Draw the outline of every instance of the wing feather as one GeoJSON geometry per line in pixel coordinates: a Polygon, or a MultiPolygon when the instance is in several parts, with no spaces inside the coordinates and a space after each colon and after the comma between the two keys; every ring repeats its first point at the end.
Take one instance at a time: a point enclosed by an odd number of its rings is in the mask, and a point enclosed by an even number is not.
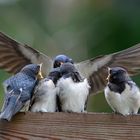
{"type": "Polygon", "coordinates": [[[26,45],[18,43],[18,42],[12,39],[6,35],[1,32],[0,33],[0,68],[2,68],[6,70],[7,72],[12,73],[16,73],[26,65],[32,63],[38,64],[39,63],[43,63],[42,67],[42,71],[44,75],[47,75],[49,72],[52,66],[53,61],[52,60],[52,59],[40,52],[26,45]]]}
{"type": "Polygon", "coordinates": [[[107,67],[114,67],[118,66],[122,67],[126,69],[130,75],[131,76],[138,74],[140,71],[140,44],[138,44],[134,46],[119,52],[103,56],[101,56],[88,60],[75,64],[77,68],[84,77],[88,78],[89,82],[91,86],[91,93],[97,93],[103,90],[107,83],[106,79],[108,74],[107,69],[107,67]]]}

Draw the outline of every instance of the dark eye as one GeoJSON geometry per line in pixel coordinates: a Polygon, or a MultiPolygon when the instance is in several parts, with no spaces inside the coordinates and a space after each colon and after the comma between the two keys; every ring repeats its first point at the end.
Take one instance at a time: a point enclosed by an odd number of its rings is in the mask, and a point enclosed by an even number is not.
{"type": "Polygon", "coordinates": [[[59,63],[58,61],[54,63],[54,68],[60,67],[60,61],[59,63]]]}
{"type": "Polygon", "coordinates": [[[56,66],[57,64],[58,68],[60,66],[60,62],[57,62],[56,66]]]}

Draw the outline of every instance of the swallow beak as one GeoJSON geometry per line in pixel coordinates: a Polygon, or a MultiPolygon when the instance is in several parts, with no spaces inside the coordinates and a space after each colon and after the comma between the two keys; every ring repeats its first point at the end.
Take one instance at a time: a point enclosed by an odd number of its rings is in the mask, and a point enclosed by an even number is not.
{"type": "Polygon", "coordinates": [[[43,79],[43,76],[41,70],[42,66],[42,62],[40,65],[39,63],[40,67],[37,77],[39,80],[43,79]]]}
{"type": "Polygon", "coordinates": [[[60,66],[65,63],[61,62],[60,61],[60,66]]]}
{"type": "Polygon", "coordinates": [[[110,72],[111,68],[109,66],[108,69],[108,75],[106,79],[108,82],[109,80],[111,75],[110,72]]]}
{"type": "Polygon", "coordinates": [[[108,82],[110,78],[110,75],[109,73],[106,79],[108,82]]]}

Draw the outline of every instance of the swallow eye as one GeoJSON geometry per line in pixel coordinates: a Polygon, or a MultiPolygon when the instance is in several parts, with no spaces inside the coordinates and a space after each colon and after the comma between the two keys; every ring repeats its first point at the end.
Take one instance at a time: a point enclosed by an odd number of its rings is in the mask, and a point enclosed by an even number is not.
{"type": "Polygon", "coordinates": [[[60,62],[57,62],[56,66],[57,64],[58,68],[60,66],[60,62]]]}
{"type": "Polygon", "coordinates": [[[61,63],[57,61],[54,63],[54,68],[60,67],[61,63]]]}

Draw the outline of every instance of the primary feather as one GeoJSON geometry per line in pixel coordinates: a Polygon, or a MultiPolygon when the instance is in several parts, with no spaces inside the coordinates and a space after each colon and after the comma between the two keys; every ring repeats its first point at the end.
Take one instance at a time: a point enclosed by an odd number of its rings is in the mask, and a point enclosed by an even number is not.
{"type": "MultiPolygon", "coordinates": [[[[75,66],[83,77],[87,78],[91,86],[90,93],[98,93],[103,90],[107,82],[106,83],[107,71],[107,67],[119,66],[123,67],[127,70],[130,75],[134,75],[139,73],[140,67],[140,44],[136,44],[138,45],[132,46],[132,47],[122,51],[102,56],[99,56],[95,58],[78,63],[75,63],[75,66]]],[[[9,72],[14,73],[16,73],[23,67],[27,64],[31,63],[35,63],[35,64],[39,63],[43,63],[42,70],[42,71],[44,75],[48,75],[54,64],[53,65],[53,60],[46,55],[26,45],[21,44],[12,39],[1,32],[0,33],[0,68],[2,68],[9,72]]]]}

